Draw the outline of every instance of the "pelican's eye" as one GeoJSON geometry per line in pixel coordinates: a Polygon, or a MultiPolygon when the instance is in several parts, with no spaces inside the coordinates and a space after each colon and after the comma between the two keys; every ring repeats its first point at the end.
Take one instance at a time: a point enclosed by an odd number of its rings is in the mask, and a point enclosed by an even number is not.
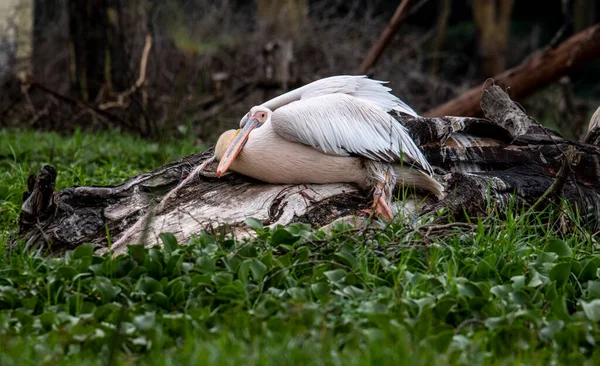
{"type": "Polygon", "coordinates": [[[261,123],[265,123],[267,119],[268,114],[267,113],[263,111],[259,111],[254,114],[254,118],[255,118],[261,123]]]}

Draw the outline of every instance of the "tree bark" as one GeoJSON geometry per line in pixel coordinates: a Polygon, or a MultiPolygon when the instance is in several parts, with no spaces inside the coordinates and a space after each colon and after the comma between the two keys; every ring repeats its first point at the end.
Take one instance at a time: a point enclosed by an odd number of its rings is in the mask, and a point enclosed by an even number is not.
{"type": "Polygon", "coordinates": [[[473,0],[472,10],[475,23],[478,43],[478,50],[481,66],[481,70],[484,77],[491,77],[500,73],[505,70],[506,64],[506,52],[509,36],[510,16],[511,16],[514,0],[473,0]]]}
{"type": "MultiPolygon", "coordinates": [[[[219,180],[211,176],[215,163],[207,169],[209,174],[184,187],[162,205],[155,204],[187,176],[192,168],[212,156],[211,149],[130,179],[122,184],[108,187],[71,187],[52,193],[57,173],[49,166],[42,168],[39,174],[30,178],[19,222],[21,238],[31,245],[45,245],[53,251],[63,251],[84,243],[94,243],[100,253],[110,249],[118,253],[126,250],[127,244],[157,245],[159,232],[171,232],[182,242],[206,229],[229,232],[239,238],[253,235],[253,231],[243,223],[247,217],[254,217],[266,225],[288,224],[294,222],[306,222],[316,227],[326,226],[339,219],[360,222],[363,218],[351,216],[370,204],[370,196],[353,185],[343,184],[315,185],[268,185],[234,174],[219,180]]],[[[487,215],[490,204],[501,213],[514,198],[516,206],[548,205],[557,196],[566,198],[575,205],[590,228],[597,229],[600,225],[597,213],[600,208],[600,153],[596,146],[563,140],[558,134],[535,123],[497,85],[484,90],[482,104],[487,119],[456,117],[432,118],[400,118],[438,173],[437,177],[446,187],[447,197],[440,201],[414,193],[397,205],[412,217],[445,208],[452,217],[487,215]]]]}
{"type": "Polygon", "coordinates": [[[122,9],[118,0],[92,0],[88,1],[70,0],[69,4],[70,26],[70,33],[73,49],[73,59],[74,73],[72,81],[72,91],[74,95],[85,101],[93,101],[97,99],[101,91],[105,88],[110,92],[122,92],[135,81],[126,57],[123,29],[121,21],[122,9]]]}
{"type": "MultiPolygon", "coordinates": [[[[600,56],[600,25],[596,25],[571,37],[555,48],[551,48],[539,51],[526,59],[521,64],[494,77],[494,83],[503,88],[509,88],[509,93],[514,100],[520,101],[534,92],[576,69],[600,56]]],[[[476,86],[456,98],[425,113],[426,116],[446,116],[450,115],[465,116],[477,116],[481,114],[480,100],[482,93],[482,86],[476,86]]]]}

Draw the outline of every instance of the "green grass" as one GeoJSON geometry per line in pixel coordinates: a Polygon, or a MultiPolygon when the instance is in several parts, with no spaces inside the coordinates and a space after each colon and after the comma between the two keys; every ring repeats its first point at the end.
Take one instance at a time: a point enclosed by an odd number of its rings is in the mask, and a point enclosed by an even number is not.
{"type": "MultiPolygon", "coordinates": [[[[132,245],[126,254],[114,258],[94,255],[91,246],[82,246],[55,259],[17,248],[0,259],[0,364],[244,364],[404,365],[463,364],[467,365],[562,364],[598,364],[600,353],[595,344],[600,340],[600,251],[583,230],[563,235],[542,219],[553,213],[528,213],[514,208],[502,219],[493,213],[468,225],[440,226],[427,221],[409,226],[399,222],[358,231],[343,225],[328,233],[299,224],[267,229],[254,219],[246,220],[258,235],[253,241],[234,240],[215,232],[203,232],[186,243],[177,243],[172,235],[163,234],[164,249],[146,249],[132,245]]],[[[154,168],[165,161],[193,151],[193,147],[165,148],[121,136],[77,134],[72,137],[11,131],[1,133],[11,141],[12,151],[2,156],[0,164],[15,168],[14,173],[4,173],[2,185],[9,188],[2,207],[17,206],[16,196],[29,173],[50,160],[58,166],[60,185],[117,183],[133,173],[154,168]],[[39,143],[27,144],[28,137],[35,137],[39,143]],[[51,139],[57,147],[51,159],[51,139]]],[[[14,232],[14,220],[2,220],[6,232],[14,232]]],[[[2,214],[15,218],[12,208],[2,214]]]]}
{"type": "Polygon", "coordinates": [[[162,144],[149,142],[124,134],[117,130],[93,133],[84,133],[77,131],[67,138],[54,132],[25,131],[0,129],[0,236],[5,235],[7,228],[16,223],[22,201],[22,193],[26,190],[28,174],[36,173],[45,164],[53,165],[58,170],[57,189],[75,185],[104,185],[117,184],[132,176],[158,167],[168,162],[192,153],[202,150],[202,146],[194,146],[192,139],[180,140],[162,144]]]}

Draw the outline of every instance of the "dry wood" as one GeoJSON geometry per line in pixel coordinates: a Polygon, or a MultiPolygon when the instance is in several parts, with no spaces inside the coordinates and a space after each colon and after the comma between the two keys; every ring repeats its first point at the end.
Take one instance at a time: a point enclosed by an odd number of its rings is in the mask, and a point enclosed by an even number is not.
{"type": "MultiPolygon", "coordinates": [[[[541,88],[600,56],[600,25],[596,25],[574,35],[555,48],[551,48],[539,51],[532,55],[517,66],[494,77],[494,82],[503,88],[507,88],[512,99],[519,101],[530,95],[541,88]]],[[[450,115],[463,116],[477,116],[481,114],[480,102],[483,90],[480,86],[476,86],[456,98],[425,113],[426,116],[446,116],[450,115]]]]}
{"type": "MultiPolygon", "coordinates": [[[[30,178],[20,221],[21,237],[31,245],[47,245],[54,251],[61,251],[88,242],[97,245],[99,253],[108,250],[110,237],[115,244],[110,248],[118,254],[134,243],[157,244],[160,232],[172,232],[179,240],[184,241],[203,230],[225,230],[240,238],[253,235],[253,231],[244,224],[246,217],[255,217],[266,225],[288,224],[294,222],[306,222],[316,227],[326,226],[338,220],[364,221],[364,217],[354,215],[361,209],[369,207],[370,196],[353,185],[343,184],[315,185],[268,185],[234,174],[219,180],[210,175],[216,164],[209,164],[206,173],[189,184],[181,184],[193,169],[213,156],[210,149],[110,187],[71,187],[52,194],[56,174],[51,167],[43,167],[37,177],[30,178]],[[168,194],[179,185],[177,193],[168,194]]],[[[403,121],[412,136],[422,148],[448,193],[444,200],[425,199],[416,192],[395,208],[412,219],[422,214],[444,208],[458,219],[464,215],[486,215],[490,204],[501,212],[514,199],[517,205],[549,205],[558,194],[576,205],[587,224],[595,230],[600,226],[596,213],[600,210],[600,153],[594,145],[566,141],[554,132],[536,124],[516,106],[497,85],[487,88],[482,102],[487,119],[456,117],[432,118],[410,118],[403,121]],[[579,156],[579,163],[565,162],[567,156],[579,156]],[[565,166],[569,166],[568,180],[565,170],[565,166]]]]}

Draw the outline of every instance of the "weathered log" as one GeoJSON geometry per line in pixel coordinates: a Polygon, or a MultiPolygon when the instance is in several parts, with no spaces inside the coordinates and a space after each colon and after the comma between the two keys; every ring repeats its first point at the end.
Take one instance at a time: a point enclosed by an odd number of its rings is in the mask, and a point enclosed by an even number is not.
{"type": "MultiPolygon", "coordinates": [[[[248,217],[254,217],[268,224],[286,224],[300,221],[320,225],[330,223],[341,216],[348,215],[354,210],[368,207],[366,198],[355,186],[342,184],[285,186],[264,184],[242,176],[232,174],[219,180],[209,177],[181,189],[178,195],[160,211],[153,213],[139,230],[130,233],[131,242],[157,243],[159,233],[170,231],[183,240],[201,231],[224,226],[237,236],[246,236],[252,231],[242,223],[248,217]]],[[[70,187],[58,192],[42,212],[36,211],[42,219],[52,210],[51,218],[40,225],[34,220],[21,220],[21,232],[31,245],[37,242],[50,244],[53,251],[73,248],[82,243],[91,242],[101,248],[107,248],[109,237],[117,238],[153,208],[156,203],[188,174],[191,168],[211,156],[213,151],[209,149],[160,168],[152,172],[137,176],[120,185],[107,187],[70,187]]],[[[36,180],[45,180],[47,167],[43,167],[36,180]]],[[[29,199],[37,196],[37,190],[32,189],[29,199]]],[[[41,191],[44,197],[49,197],[45,191],[41,191]]],[[[115,251],[125,249],[112,247],[115,251]]],[[[214,165],[208,168],[215,170],[214,165]]]]}
{"type": "MultiPolygon", "coordinates": [[[[517,66],[493,77],[495,83],[503,88],[510,88],[510,95],[515,100],[520,101],[534,92],[565,75],[600,56],[600,25],[595,25],[571,37],[555,48],[553,47],[536,52],[517,66]]],[[[481,86],[476,86],[456,98],[425,113],[426,116],[479,116],[482,111],[480,104],[482,90],[481,86]]]]}
{"type": "MultiPolygon", "coordinates": [[[[253,231],[243,223],[247,217],[255,217],[265,225],[288,224],[294,222],[306,222],[316,227],[327,225],[340,218],[363,219],[352,215],[369,206],[369,195],[350,184],[311,185],[269,185],[235,174],[219,179],[213,178],[214,164],[208,166],[206,174],[180,190],[163,205],[157,206],[158,202],[187,176],[194,167],[213,155],[210,149],[110,187],[70,187],[50,195],[48,189],[53,183],[52,167],[44,167],[28,187],[20,223],[21,237],[30,244],[45,244],[55,251],[65,250],[87,242],[95,244],[100,252],[106,251],[115,240],[118,245],[110,247],[117,253],[126,249],[127,244],[138,243],[153,245],[159,242],[158,234],[171,231],[182,242],[204,230],[219,229],[228,231],[238,237],[252,235],[253,231]]],[[[596,146],[564,140],[556,133],[537,124],[519,109],[497,85],[485,90],[482,105],[488,119],[456,117],[430,118],[399,117],[435,168],[439,179],[446,187],[447,197],[441,201],[431,197],[425,199],[416,192],[400,205],[404,212],[414,216],[444,208],[456,219],[466,215],[486,215],[490,204],[500,211],[512,201],[517,205],[537,207],[551,203],[554,196],[561,195],[574,204],[592,229],[600,227],[597,213],[600,209],[600,151],[596,146]],[[579,163],[565,160],[567,150],[579,156],[579,163]]]]}

